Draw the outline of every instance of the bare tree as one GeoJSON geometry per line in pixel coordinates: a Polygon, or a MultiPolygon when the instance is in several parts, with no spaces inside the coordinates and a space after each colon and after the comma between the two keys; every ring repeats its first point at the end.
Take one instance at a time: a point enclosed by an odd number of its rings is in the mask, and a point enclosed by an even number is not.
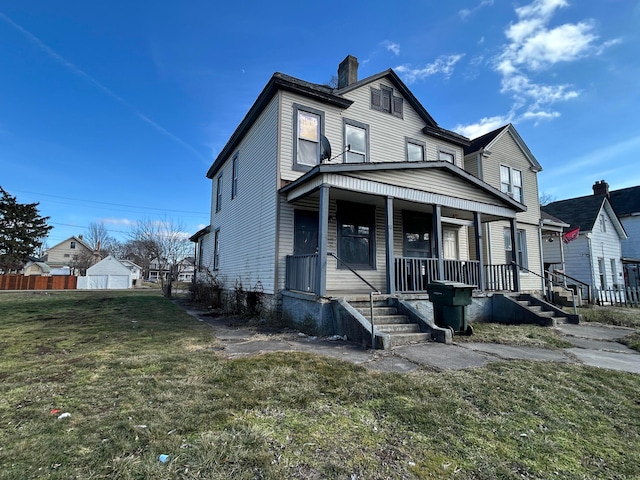
{"type": "Polygon", "coordinates": [[[92,222],[88,225],[88,230],[83,240],[96,252],[108,254],[113,254],[116,249],[119,242],[109,234],[103,222],[98,223],[92,222]]]}
{"type": "Polygon", "coordinates": [[[556,197],[551,195],[551,194],[545,192],[541,192],[539,198],[539,202],[541,206],[544,206],[555,201],[556,197]]]}
{"type": "Polygon", "coordinates": [[[145,249],[146,253],[150,256],[160,272],[159,279],[163,294],[170,298],[172,294],[172,286],[186,264],[183,260],[191,253],[192,247],[189,237],[182,222],[166,218],[162,220],[154,220],[148,219],[139,221],[132,231],[130,239],[145,249]]]}

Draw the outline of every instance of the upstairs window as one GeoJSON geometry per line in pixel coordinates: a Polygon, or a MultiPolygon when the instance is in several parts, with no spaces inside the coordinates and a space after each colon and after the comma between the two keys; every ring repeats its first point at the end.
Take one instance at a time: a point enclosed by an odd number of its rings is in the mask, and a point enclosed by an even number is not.
{"type": "Polygon", "coordinates": [[[420,141],[411,139],[407,139],[407,146],[406,151],[407,157],[407,161],[412,162],[419,162],[424,161],[425,157],[425,143],[420,141]]]}
{"type": "Polygon", "coordinates": [[[399,96],[395,96],[392,88],[380,84],[380,88],[371,88],[371,108],[383,112],[402,118],[403,116],[403,99],[399,96]]]}
{"type": "Polygon", "coordinates": [[[71,249],[75,249],[76,247],[76,243],[75,241],[71,241],[70,243],[70,247],[71,249]]]}
{"type": "Polygon", "coordinates": [[[294,161],[295,165],[313,167],[319,163],[323,118],[323,112],[308,107],[304,107],[300,105],[294,105],[295,115],[294,130],[295,144],[294,161]]]}
{"type": "Polygon", "coordinates": [[[344,157],[346,163],[363,163],[369,161],[369,154],[368,125],[349,120],[345,120],[344,127],[344,132],[345,146],[348,146],[348,150],[344,157]]]}
{"type": "Polygon", "coordinates": [[[500,168],[500,173],[501,191],[508,194],[518,202],[523,203],[522,173],[522,172],[507,166],[501,165],[500,168]]]}
{"type": "Polygon", "coordinates": [[[222,172],[217,178],[217,185],[216,206],[216,212],[218,212],[221,210],[222,202],[222,195],[223,179],[222,172]]]}
{"type": "Polygon", "coordinates": [[[607,229],[606,228],[606,222],[605,215],[601,213],[600,217],[601,231],[604,233],[606,233],[607,229]]]}
{"type": "Polygon", "coordinates": [[[232,187],[231,198],[233,199],[237,196],[238,182],[238,154],[237,154],[233,157],[232,164],[232,187]]]}
{"type": "Polygon", "coordinates": [[[440,150],[438,153],[438,160],[441,161],[445,161],[454,164],[455,162],[455,154],[451,152],[440,150]]]}

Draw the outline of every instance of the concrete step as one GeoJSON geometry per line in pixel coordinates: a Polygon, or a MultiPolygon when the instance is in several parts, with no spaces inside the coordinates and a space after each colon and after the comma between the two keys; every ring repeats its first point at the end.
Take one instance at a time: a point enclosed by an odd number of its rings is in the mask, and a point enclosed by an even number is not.
{"type": "MultiPolygon", "coordinates": [[[[393,315],[397,313],[397,309],[394,307],[374,307],[374,316],[376,317],[382,315],[393,315]]],[[[357,307],[358,312],[364,316],[369,316],[371,308],[367,307],[357,307]]]]}
{"type": "Polygon", "coordinates": [[[398,334],[390,334],[390,346],[395,346],[411,344],[416,343],[420,343],[429,342],[431,339],[431,335],[428,333],[402,333],[398,334]]]}
{"type": "Polygon", "coordinates": [[[392,324],[376,325],[377,330],[387,333],[391,334],[408,333],[420,333],[420,329],[418,325],[409,323],[405,323],[403,324],[392,324]]]}
{"type": "MultiPolygon", "coordinates": [[[[374,324],[378,325],[383,324],[397,324],[410,323],[408,317],[404,315],[374,315],[374,324]]],[[[370,316],[368,315],[362,315],[369,321],[371,321],[370,316]]]]}

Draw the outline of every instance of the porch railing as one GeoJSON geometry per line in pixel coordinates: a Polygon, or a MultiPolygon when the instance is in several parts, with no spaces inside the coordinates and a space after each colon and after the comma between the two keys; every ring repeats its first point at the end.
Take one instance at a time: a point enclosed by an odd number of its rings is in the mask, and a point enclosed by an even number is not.
{"type": "Polygon", "coordinates": [[[318,291],[317,286],[317,254],[311,254],[307,255],[290,255],[286,257],[286,270],[285,289],[314,293],[318,291]]]}
{"type": "Polygon", "coordinates": [[[514,291],[513,265],[509,264],[496,264],[494,265],[485,265],[486,289],[490,291],[514,291]]]}
{"type": "MultiPolygon", "coordinates": [[[[434,258],[400,257],[396,257],[394,262],[395,264],[395,283],[397,292],[418,292],[427,290],[427,285],[433,281],[438,279],[438,259],[434,258]]],[[[453,281],[478,286],[480,282],[480,267],[479,262],[474,261],[444,260],[444,276],[443,280],[453,281]]]]}

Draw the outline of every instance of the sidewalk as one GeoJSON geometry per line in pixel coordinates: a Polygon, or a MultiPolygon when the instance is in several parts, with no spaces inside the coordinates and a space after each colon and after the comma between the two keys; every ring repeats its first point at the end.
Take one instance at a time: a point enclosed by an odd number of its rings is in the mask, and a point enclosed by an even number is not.
{"type": "Polygon", "coordinates": [[[448,345],[437,343],[425,343],[400,346],[387,350],[370,350],[338,338],[313,337],[291,330],[270,331],[248,326],[241,320],[223,316],[206,316],[202,312],[187,310],[189,314],[212,326],[216,336],[223,345],[223,354],[231,358],[277,351],[298,351],[330,356],[361,365],[373,370],[406,373],[422,368],[431,369],[435,371],[456,370],[483,366],[489,363],[516,359],[580,364],[635,373],[640,373],[640,353],[621,344],[617,340],[633,333],[634,329],[589,323],[576,325],[565,324],[557,327],[566,340],[575,346],[571,348],[549,349],[487,343],[464,343],[448,345]]]}

